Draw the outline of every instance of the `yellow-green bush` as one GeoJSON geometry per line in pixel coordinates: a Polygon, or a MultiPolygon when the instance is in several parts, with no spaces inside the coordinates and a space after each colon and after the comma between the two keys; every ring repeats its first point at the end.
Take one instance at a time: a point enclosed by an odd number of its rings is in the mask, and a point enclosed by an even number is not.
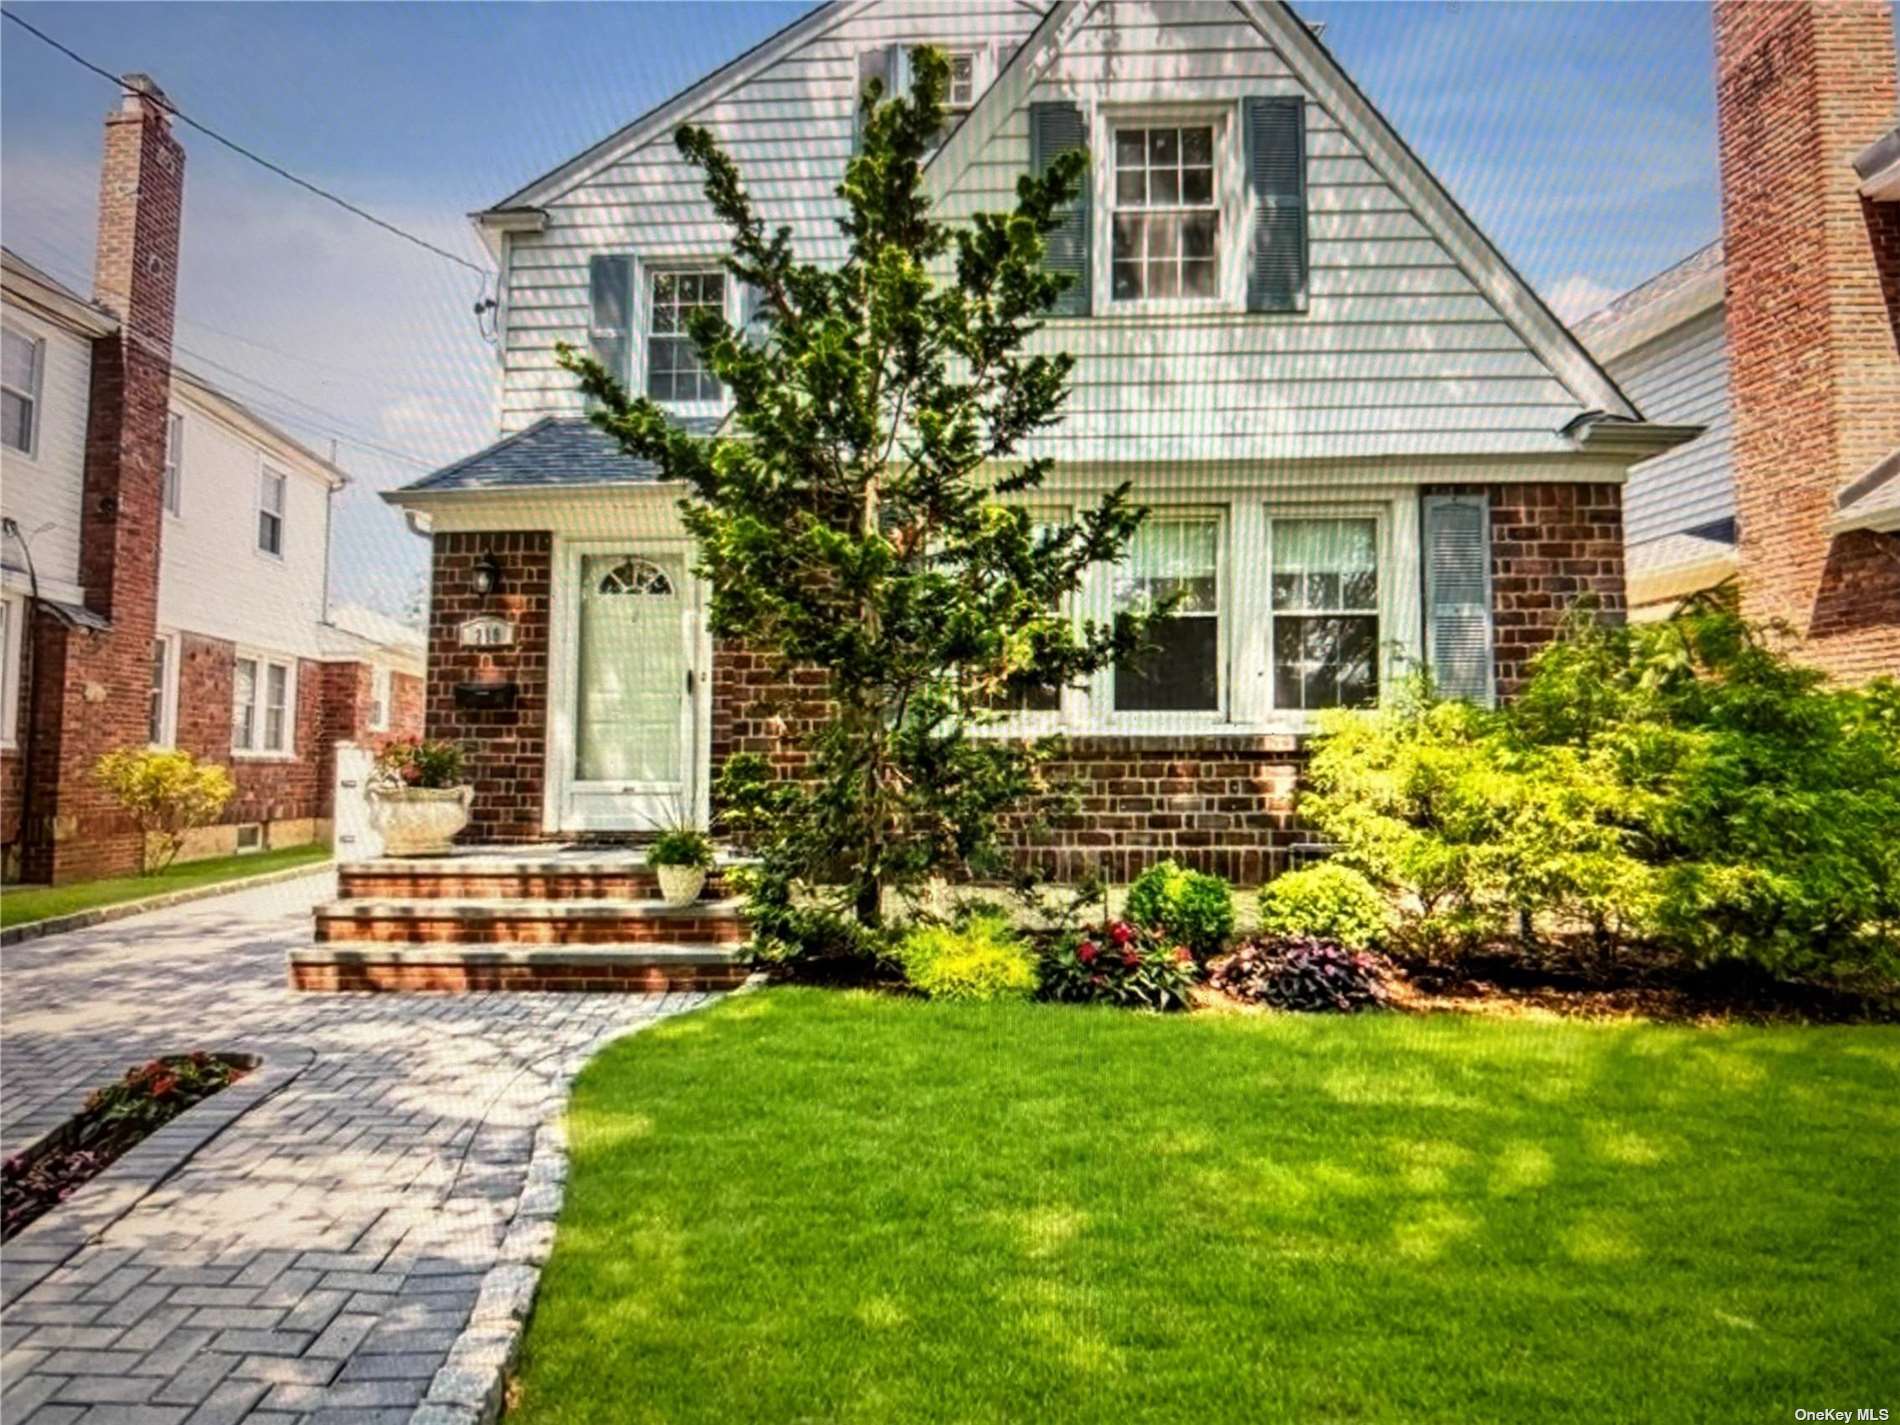
{"type": "Polygon", "coordinates": [[[981,915],[972,917],[960,927],[922,926],[912,929],[898,944],[896,954],[909,984],[930,998],[984,1000],[1031,997],[1037,987],[1036,959],[1031,949],[1001,916],[981,915]]]}
{"type": "Polygon", "coordinates": [[[202,762],[183,750],[126,747],[103,755],[95,766],[95,778],[131,816],[142,833],[141,861],[144,874],[160,872],[174,860],[189,830],[213,822],[236,791],[229,773],[219,764],[202,762]]]}

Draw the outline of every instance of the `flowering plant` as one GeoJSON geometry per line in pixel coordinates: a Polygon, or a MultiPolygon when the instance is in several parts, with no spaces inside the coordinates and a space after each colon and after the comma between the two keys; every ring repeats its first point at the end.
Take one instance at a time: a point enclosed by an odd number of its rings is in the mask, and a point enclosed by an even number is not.
{"type": "Polygon", "coordinates": [[[386,789],[448,789],[460,784],[464,751],[454,741],[427,739],[402,739],[388,743],[377,756],[373,780],[376,786],[386,789]]]}
{"type": "Polygon", "coordinates": [[[148,1131],[243,1076],[244,1070],[200,1050],[187,1055],[155,1059],[128,1070],[120,1080],[91,1093],[84,1108],[95,1130],[86,1137],[108,1136],[122,1124],[133,1123],[148,1131]]]}
{"type": "Polygon", "coordinates": [[[1099,930],[1086,929],[1063,936],[1045,957],[1042,974],[1042,992],[1045,998],[1076,1002],[1100,1000],[1158,1011],[1185,1008],[1190,989],[1198,974],[1198,965],[1190,949],[1150,929],[1115,920],[1099,930]]]}
{"type": "Polygon", "coordinates": [[[1393,972],[1390,962],[1376,953],[1349,948],[1333,941],[1297,935],[1281,936],[1268,935],[1251,939],[1213,967],[1212,985],[1237,998],[1262,1002],[1282,1010],[1351,1013],[1384,1005],[1388,997],[1388,982],[1393,972]]]}

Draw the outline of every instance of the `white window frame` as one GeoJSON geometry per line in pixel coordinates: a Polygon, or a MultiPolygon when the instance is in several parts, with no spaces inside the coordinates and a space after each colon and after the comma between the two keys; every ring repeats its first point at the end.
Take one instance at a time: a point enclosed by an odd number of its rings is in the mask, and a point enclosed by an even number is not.
{"type": "Polygon", "coordinates": [[[383,665],[371,665],[370,709],[366,721],[367,730],[374,732],[387,732],[391,725],[391,699],[393,695],[393,678],[391,669],[383,665]]]}
{"type": "Polygon", "coordinates": [[[168,749],[177,746],[177,711],[180,682],[181,639],[178,633],[160,630],[154,636],[153,643],[164,647],[165,662],[162,685],[155,689],[159,699],[159,721],[158,736],[148,744],[154,748],[168,749]]]}
{"type": "MultiPolygon", "coordinates": [[[[1204,731],[1230,721],[1234,626],[1233,572],[1236,567],[1231,548],[1233,522],[1229,506],[1214,502],[1168,503],[1152,503],[1146,525],[1211,520],[1215,523],[1216,618],[1220,629],[1216,647],[1216,707],[1210,710],[1120,710],[1114,702],[1115,665],[1111,663],[1097,673],[1089,689],[1091,724],[1107,732],[1204,731]]],[[[1089,616],[1106,625],[1117,613],[1114,584],[1120,565],[1093,567],[1088,580],[1089,616]]]]}
{"type": "MultiPolygon", "coordinates": [[[[637,356],[629,358],[638,362],[637,385],[634,389],[643,394],[647,392],[650,369],[654,282],[659,277],[669,275],[704,275],[717,272],[723,280],[723,314],[729,324],[736,323],[738,282],[721,264],[719,258],[709,255],[684,255],[677,257],[643,259],[636,263],[636,286],[634,312],[637,356]]],[[[683,416],[720,416],[728,409],[730,393],[721,382],[721,394],[717,400],[655,401],[665,409],[683,416]]]]}
{"type": "Polygon", "coordinates": [[[1376,509],[1320,514],[1268,506],[1266,514],[1264,558],[1267,566],[1267,601],[1262,614],[1269,625],[1265,650],[1268,661],[1269,706],[1276,715],[1294,718],[1311,718],[1326,708],[1285,708],[1278,706],[1277,663],[1274,651],[1274,626],[1281,617],[1366,617],[1367,610],[1279,610],[1273,605],[1272,580],[1279,559],[1276,527],[1283,522],[1306,521],[1370,522],[1373,526],[1375,601],[1370,613],[1375,623],[1373,654],[1376,701],[1388,692],[1388,671],[1384,654],[1388,631],[1384,604],[1389,562],[1382,513],[1376,509]]]}
{"type": "MultiPolygon", "coordinates": [[[[1010,709],[994,719],[979,725],[977,733],[1012,737],[1041,736],[1082,725],[1088,719],[1090,687],[1065,686],[1061,689],[1058,707],[1049,709],[1010,709]]],[[[1032,541],[1037,538],[1042,527],[1073,522],[1075,511],[1070,505],[1036,501],[1029,506],[1032,541]]],[[[1085,590],[1078,590],[1065,597],[1062,611],[1074,626],[1085,590]]]]}
{"type": "Polygon", "coordinates": [[[237,824],[234,828],[233,853],[237,855],[257,854],[267,850],[267,845],[263,823],[259,822],[245,822],[237,824]],[[255,844],[247,846],[242,843],[247,832],[255,833],[255,844]]]}
{"type": "Polygon", "coordinates": [[[26,635],[26,600],[22,597],[9,593],[0,596],[0,619],[4,619],[4,628],[0,630],[0,746],[10,750],[17,746],[18,721],[21,713],[20,693],[26,635]]]}
{"type": "Polygon", "coordinates": [[[972,111],[994,79],[995,52],[993,46],[926,39],[909,39],[895,45],[896,67],[892,85],[893,97],[910,95],[913,81],[910,56],[911,49],[927,45],[937,49],[948,60],[967,56],[971,62],[971,94],[969,100],[961,104],[954,102],[947,86],[943,104],[948,128],[972,111]]]}
{"type": "Polygon", "coordinates": [[[232,754],[244,760],[295,760],[296,754],[297,659],[239,647],[233,665],[232,754]],[[274,749],[266,746],[266,727],[269,708],[267,693],[272,667],[284,671],[284,691],[282,746],[274,749]],[[238,662],[251,662],[256,669],[251,692],[249,741],[241,741],[236,699],[238,662]]]}
{"type": "Polygon", "coordinates": [[[1090,249],[1092,310],[1094,316],[1144,317],[1246,310],[1246,240],[1250,229],[1241,138],[1242,127],[1237,103],[1206,105],[1138,103],[1097,106],[1090,128],[1094,153],[1107,155],[1107,161],[1089,165],[1092,188],[1090,249]],[[1210,297],[1149,297],[1118,301],[1113,298],[1113,225],[1115,213],[1115,170],[1113,159],[1116,129],[1209,125],[1213,127],[1215,209],[1218,215],[1216,292],[1210,297]]]}
{"type": "Polygon", "coordinates": [[[165,455],[161,486],[162,505],[165,513],[175,518],[182,517],[182,465],[186,441],[186,417],[184,412],[175,410],[168,413],[165,455]]]}
{"type": "Polygon", "coordinates": [[[253,532],[254,549],[258,556],[278,562],[285,562],[287,547],[287,521],[291,476],[287,473],[260,460],[255,491],[256,519],[253,532]],[[276,520],[277,549],[272,550],[263,543],[263,520],[268,516],[276,520]],[[267,509],[265,501],[265,491],[274,480],[280,492],[278,509],[274,511],[267,509]]]}
{"type": "Polygon", "coordinates": [[[0,330],[29,344],[33,352],[33,382],[31,390],[8,385],[2,388],[29,403],[28,446],[23,450],[8,443],[0,442],[0,447],[10,456],[37,462],[43,411],[43,399],[48,344],[46,338],[12,322],[0,324],[0,330]]]}

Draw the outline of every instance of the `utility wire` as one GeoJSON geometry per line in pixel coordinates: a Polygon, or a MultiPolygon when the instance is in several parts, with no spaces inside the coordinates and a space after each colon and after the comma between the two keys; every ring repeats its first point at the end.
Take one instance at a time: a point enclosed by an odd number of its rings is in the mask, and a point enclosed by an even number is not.
{"type": "MultiPolygon", "coordinates": [[[[486,282],[490,274],[486,269],[381,218],[359,206],[299,176],[187,115],[166,97],[146,94],[180,122],[276,175],[410,243],[476,274],[486,282]]],[[[74,62],[129,93],[121,77],[92,62],[8,9],[3,9],[0,14],[74,62]]]]}

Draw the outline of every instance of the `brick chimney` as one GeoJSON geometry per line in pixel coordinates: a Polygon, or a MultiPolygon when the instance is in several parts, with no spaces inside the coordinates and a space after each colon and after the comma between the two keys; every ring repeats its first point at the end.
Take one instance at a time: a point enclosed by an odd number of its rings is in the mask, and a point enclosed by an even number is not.
{"type": "Polygon", "coordinates": [[[1751,617],[1783,619],[1800,635],[1802,658],[1849,680],[1900,670],[1900,536],[1864,531],[1831,538],[1828,526],[1839,490],[1900,446],[1900,361],[1888,320],[1851,160],[1894,123],[1896,84],[1892,18],[1886,0],[1831,0],[1824,4],[1718,0],[1714,13],[1726,273],[1726,320],[1734,419],[1734,450],[1743,608],[1751,617]]]}
{"type": "Polygon", "coordinates": [[[91,770],[104,752],[147,741],[152,644],[156,630],[162,517],[161,489],[169,413],[170,375],[182,213],[184,151],[172,133],[162,90],[145,74],[128,74],[120,106],[106,116],[95,271],[95,299],[119,318],[121,331],[93,343],[80,529],[80,573],[88,609],[110,622],[106,630],[70,628],[42,618],[35,634],[34,673],[40,713],[34,724],[29,823],[23,827],[23,878],[59,882],[136,870],[140,848],[136,829],[94,782],[91,770]]]}

